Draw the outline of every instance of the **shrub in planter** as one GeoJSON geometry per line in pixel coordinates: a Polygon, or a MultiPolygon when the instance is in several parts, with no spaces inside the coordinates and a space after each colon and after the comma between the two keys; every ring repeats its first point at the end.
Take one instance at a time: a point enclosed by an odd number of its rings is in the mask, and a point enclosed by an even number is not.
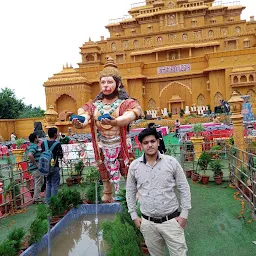
{"type": "Polygon", "coordinates": [[[47,219],[48,215],[50,212],[49,207],[48,209],[47,205],[43,204],[41,204],[36,207],[37,214],[37,218],[43,220],[47,219]]]}
{"type": "Polygon", "coordinates": [[[216,159],[219,158],[220,155],[222,150],[222,146],[218,145],[214,145],[216,146],[212,146],[210,150],[211,159],[212,158],[216,159]]]}
{"type": "Polygon", "coordinates": [[[29,233],[28,241],[29,245],[33,244],[34,243],[39,242],[46,233],[47,233],[48,229],[48,222],[47,220],[43,220],[36,218],[32,223],[29,230],[30,235],[29,233]]]}
{"type": "Polygon", "coordinates": [[[84,169],[84,164],[82,160],[79,160],[76,164],[75,162],[74,169],[74,173],[72,175],[73,180],[74,178],[74,183],[76,183],[80,184],[81,182],[82,177],[81,177],[83,169],[84,169]]]}
{"type": "MultiPolygon", "coordinates": [[[[86,190],[86,199],[88,203],[93,203],[93,205],[96,201],[96,198],[95,183],[90,183],[87,189],[86,190]]],[[[99,183],[97,183],[98,199],[98,203],[101,203],[102,189],[102,188],[99,183]]]]}
{"type": "Polygon", "coordinates": [[[55,196],[51,196],[49,204],[50,209],[52,217],[53,216],[58,216],[63,215],[63,214],[65,210],[62,201],[61,203],[61,199],[56,195],[55,196]]]}
{"type": "Polygon", "coordinates": [[[137,256],[143,255],[139,245],[137,241],[137,237],[136,233],[135,228],[128,223],[126,222],[122,222],[120,218],[120,216],[117,216],[115,220],[111,222],[104,222],[102,223],[103,233],[103,238],[109,246],[109,250],[108,255],[119,256],[121,255],[124,256],[136,255],[137,256]],[[129,239],[126,238],[129,237],[129,239]]]}
{"type": "Polygon", "coordinates": [[[3,256],[16,256],[17,254],[17,252],[14,246],[14,241],[8,240],[4,240],[0,245],[0,255],[3,256]]]}
{"type": "Polygon", "coordinates": [[[194,131],[195,137],[199,137],[202,131],[204,131],[204,125],[203,127],[202,123],[197,123],[193,125],[192,128],[193,133],[194,131]]]}
{"type": "Polygon", "coordinates": [[[21,249],[22,245],[22,241],[25,234],[25,232],[23,228],[14,228],[11,232],[7,237],[7,241],[8,240],[13,242],[13,246],[15,249],[16,253],[18,253],[21,249]]]}
{"type": "Polygon", "coordinates": [[[67,189],[63,189],[59,191],[57,197],[59,198],[62,205],[64,209],[64,210],[68,210],[73,207],[77,207],[78,205],[82,203],[82,201],[80,193],[76,190],[67,189]]]}
{"type": "Polygon", "coordinates": [[[222,168],[223,167],[220,161],[221,160],[215,160],[211,162],[210,161],[210,166],[213,172],[213,174],[215,181],[216,184],[220,184],[222,183],[222,179],[223,175],[222,168]]]}
{"type": "Polygon", "coordinates": [[[205,151],[203,151],[198,160],[198,164],[201,170],[203,170],[203,174],[201,178],[201,180],[203,184],[207,184],[209,181],[209,177],[211,176],[206,176],[206,170],[211,160],[211,157],[209,153],[205,151]]]}

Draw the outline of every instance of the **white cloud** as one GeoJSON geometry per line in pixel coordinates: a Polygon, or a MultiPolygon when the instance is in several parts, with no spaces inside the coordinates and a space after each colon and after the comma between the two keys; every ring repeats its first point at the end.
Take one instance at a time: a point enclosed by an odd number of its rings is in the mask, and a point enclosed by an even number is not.
{"type": "MultiPolygon", "coordinates": [[[[1,72],[0,79],[0,88],[7,87],[15,89],[16,95],[20,98],[24,98],[25,102],[34,106],[40,105],[45,110],[45,98],[44,89],[42,85],[50,76],[61,71],[63,64],[68,63],[76,67],[76,63],[81,61],[79,52],[82,45],[90,36],[92,40],[100,40],[101,34],[108,38],[108,32],[104,27],[110,19],[123,17],[128,11],[132,3],[142,2],[133,0],[95,0],[93,1],[83,0],[9,0],[7,1],[0,1],[0,67],[1,72]]],[[[249,0],[242,0],[239,2],[247,7],[242,16],[248,20],[250,15],[254,15],[252,10],[255,10],[256,2],[249,0]]]]}

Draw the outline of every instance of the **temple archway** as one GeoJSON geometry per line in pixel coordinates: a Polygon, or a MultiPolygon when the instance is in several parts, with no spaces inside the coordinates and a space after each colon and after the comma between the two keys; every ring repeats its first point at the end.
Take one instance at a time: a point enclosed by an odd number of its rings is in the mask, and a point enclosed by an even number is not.
{"type": "Polygon", "coordinates": [[[254,108],[256,105],[256,93],[253,89],[249,89],[246,94],[250,96],[249,102],[251,103],[254,108]]]}
{"type": "Polygon", "coordinates": [[[220,106],[221,102],[220,104],[220,101],[223,100],[223,95],[219,92],[217,92],[214,97],[214,107],[219,106],[220,106]]]}
{"type": "Polygon", "coordinates": [[[163,88],[160,92],[160,107],[161,109],[165,108],[169,109],[169,105],[168,102],[170,103],[171,101],[173,107],[175,105],[173,104],[176,98],[177,103],[183,102],[183,106],[190,106],[193,104],[192,99],[192,92],[190,87],[180,82],[171,82],[163,88]],[[178,95],[178,99],[177,97],[178,95]]]}
{"type": "Polygon", "coordinates": [[[199,94],[199,96],[197,98],[197,106],[205,106],[206,102],[205,98],[203,94],[199,94]]]}
{"type": "Polygon", "coordinates": [[[156,108],[156,103],[154,99],[151,98],[148,103],[148,109],[151,110],[156,110],[157,106],[156,108]]]}
{"type": "Polygon", "coordinates": [[[66,94],[63,94],[57,99],[55,103],[56,105],[56,109],[58,113],[60,113],[64,111],[71,111],[75,113],[77,113],[77,105],[75,100],[70,96],[66,94]]]}

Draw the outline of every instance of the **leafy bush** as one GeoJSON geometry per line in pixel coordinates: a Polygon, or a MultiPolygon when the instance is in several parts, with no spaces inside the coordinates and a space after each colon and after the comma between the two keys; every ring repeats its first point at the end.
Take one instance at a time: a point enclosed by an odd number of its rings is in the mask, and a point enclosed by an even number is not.
{"type": "Polygon", "coordinates": [[[211,160],[211,157],[209,153],[205,151],[203,151],[200,156],[198,160],[198,165],[200,166],[201,170],[205,170],[204,171],[207,169],[208,165],[211,160]]]}
{"type": "Polygon", "coordinates": [[[100,177],[100,175],[99,170],[95,167],[91,166],[93,167],[87,167],[85,170],[85,180],[89,182],[94,182],[99,181],[100,177]]]}
{"type": "MultiPolygon", "coordinates": [[[[96,199],[95,183],[90,183],[87,189],[86,190],[86,199],[92,203],[95,203],[96,199]]],[[[98,192],[98,202],[101,203],[101,199],[102,189],[99,183],[98,184],[97,188],[98,192]]]]}
{"type": "Polygon", "coordinates": [[[55,196],[51,196],[49,205],[51,212],[52,216],[58,216],[63,214],[65,210],[65,209],[62,203],[60,198],[56,195],[55,196]]]}
{"type": "Polygon", "coordinates": [[[47,220],[43,220],[36,218],[32,223],[29,230],[30,233],[28,241],[29,245],[30,245],[34,243],[39,242],[46,233],[47,233],[48,229],[48,222],[47,220]]]}
{"type": "Polygon", "coordinates": [[[4,240],[0,245],[0,255],[3,256],[16,256],[17,254],[17,252],[15,248],[15,242],[12,240],[4,240]]]}
{"type": "Polygon", "coordinates": [[[16,253],[18,253],[21,249],[22,245],[22,241],[25,234],[25,232],[23,228],[14,228],[11,232],[7,237],[7,241],[8,240],[13,242],[13,246],[15,249],[16,253]]]}
{"type": "Polygon", "coordinates": [[[103,233],[103,238],[109,246],[109,250],[108,255],[111,256],[129,256],[134,255],[138,256],[143,255],[141,251],[140,247],[137,241],[137,237],[136,233],[135,228],[128,223],[126,222],[123,223],[120,218],[120,216],[117,216],[114,221],[111,222],[107,221],[102,223],[103,233]],[[126,238],[129,237],[129,239],[126,238]]]}
{"type": "Polygon", "coordinates": [[[36,207],[37,214],[37,218],[41,220],[43,220],[47,219],[47,214],[48,216],[49,211],[48,207],[44,204],[41,204],[36,207]]]}
{"type": "Polygon", "coordinates": [[[195,134],[197,138],[198,137],[200,133],[200,132],[204,131],[204,125],[203,127],[202,123],[197,123],[192,126],[192,130],[195,134]]]}
{"type": "Polygon", "coordinates": [[[221,176],[223,174],[222,169],[223,166],[222,165],[220,161],[221,160],[215,160],[211,162],[210,161],[210,166],[214,174],[212,175],[215,177],[221,176]]]}
{"type": "Polygon", "coordinates": [[[59,198],[64,209],[65,210],[67,210],[73,207],[77,207],[78,205],[82,203],[82,201],[80,193],[76,190],[67,189],[63,189],[59,191],[57,197],[59,198]]]}

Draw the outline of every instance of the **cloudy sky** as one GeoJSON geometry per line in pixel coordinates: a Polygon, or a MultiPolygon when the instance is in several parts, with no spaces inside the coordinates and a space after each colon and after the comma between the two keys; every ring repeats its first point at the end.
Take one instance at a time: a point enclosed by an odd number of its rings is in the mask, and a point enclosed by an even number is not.
{"type": "MultiPolygon", "coordinates": [[[[132,3],[142,2],[143,0],[52,0],[0,0],[0,88],[8,87],[14,89],[18,98],[24,98],[25,103],[35,106],[40,106],[46,110],[44,89],[42,85],[48,78],[62,70],[63,64],[68,63],[76,67],[81,60],[79,52],[79,48],[90,36],[93,41],[98,41],[102,35],[109,37],[108,32],[104,27],[111,19],[124,17],[130,8],[132,3]]],[[[256,0],[240,0],[241,4],[248,7],[243,13],[242,18],[248,20],[251,15],[256,15],[256,0]]],[[[232,2],[232,0],[223,1],[221,2],[232,2]]]]}

